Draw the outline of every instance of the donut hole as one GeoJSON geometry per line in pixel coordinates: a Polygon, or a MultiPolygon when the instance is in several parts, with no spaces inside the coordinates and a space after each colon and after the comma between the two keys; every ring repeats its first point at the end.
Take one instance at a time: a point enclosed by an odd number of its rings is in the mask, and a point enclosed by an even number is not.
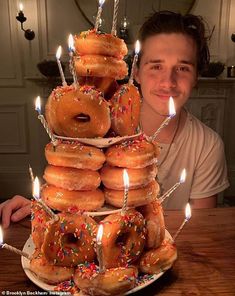
{"type": "Polygon", "coordinates": [[[62,241],[63,244],[77,244],[78,240],[78,237],[75,237],[73,233],[68,233],[64,235],[62,241]]]}
{"type": "Polygon", "coordinates": [[[86,114],[81,113],[77,115],[73,118],[76,120],[80,122],[89,122],[90,120],[90,116],[86,114]]]}
{"type": "Polygon", "coordinates": [[[115,241],[116,246],[117,245],[122,245],[120,246],[126,245],[127,242],[129,238],[129,232],[122,232],[124,233],[120,233],[117,237],[115,241]]]}

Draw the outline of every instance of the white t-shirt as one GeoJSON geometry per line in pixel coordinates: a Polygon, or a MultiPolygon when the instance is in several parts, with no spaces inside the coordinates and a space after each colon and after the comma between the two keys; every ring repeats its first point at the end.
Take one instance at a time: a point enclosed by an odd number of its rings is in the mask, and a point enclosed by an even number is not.
{"type": "Polygon", "coordinates": [[[182,170],[185,168],[187,174],[185,183],[182,183],[163,203],[164,208],[171,209],[182,209],[190,199],[199,199],[212,196],[226,189],[229,185],[227,177],[227,170],[224,151],[224,146],[222,141],[218,134],[204,124],[191,114],[187,112],[187,116],[185,124],[179,135],[172,144],[163,144],[159,143],[159,146],[162,147],[159,158],[159,170],[157,179],[161,187],[161,193],[164,193],[179,181],[182,170]],[[168,154],[164,161],[165,154],[168,153],[168,154]]]}

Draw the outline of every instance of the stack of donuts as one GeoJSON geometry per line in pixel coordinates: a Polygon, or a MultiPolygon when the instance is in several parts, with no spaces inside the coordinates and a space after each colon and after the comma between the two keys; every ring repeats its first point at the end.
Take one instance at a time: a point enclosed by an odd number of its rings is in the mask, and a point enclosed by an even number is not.
{"type": "Polygon", "coordinates": [[[128,71],[126,63],[123,61],[123,57],[127,54],[127,46],[123,40],[111,34],[104,33],[98,32],[95,29],[82,32],[80,35],[75,35],[74,38],[76,54],[75,65],[76,71],[79,77],[107,77],[111,79],[123,79],[127,75],[128,71]]]}
{"type": "Polygon", "coordinates": [[[99,188],[101,181],[99,170],[105,161],[105,156],[102,150],[98,148],[77,143],[60,142],[55,146],[51,143],[47,144],[45,148],[45,154],[48,164],[44,172],[44,178],[46,182],[42,189],[42,197],[48,206],[57,211],[66,211],[69,209],[76,209],[82,211],[94,211],[100,209],[104,203],[104,194],[99,188]]]}
{"type": "MultiPolygon", "coordinates": [[[[165,226],[162,208],[158,200],[159,186],[156,180],[158,150],[157,145],[142,134],[130,139],[136,132],[139,124],[140,96],[135,86],[127,84],[119,86],[116,80],[121,79],[128,73],[123,58],[127,51],[124,41],[110,34],[102,34],[91,30],[74,37],[76,50],[75,65],[79,80],[79,85],[61,86],[52,91],[46,105],[46,119],[54,134],[64,138],[47,144],[45,148],[45,154],[48,164],[44,172],[45,183],[42,187],[41,196],[44,201],[57,215],[53,220],[37,203],[32,203],[32,237],[35,247],[35,251],[30,262],[30,269],[43,281],[50,284],[57,284],[69,280],[69,291],[80,290],[87,295],[121,295],[137,286],[143,274],[156,274],[171,267],[177,256],[175,245],[165,235],[165,226]],[[82,144],[81,138],[102,138],[110,136],[125,136],[120,142],[103,149],[88,145],[82,144]],[[123,210],[124,185],[123,176],[124,168],[129,176],[127,207],[123,210]],[[99,225],[103,225],[103,233],[101,240],[102,252],[98,252],[97,235],[99,225]],[[102,206],[111,206],[116,209],[109,214],[105,214],[102,206]],[[102,260],[103,270],[99,268],[102,260]]],[[[65,290],[64,286],[60,289],[65,290]]]]}
{"type": "Polygon", "coordinates": [[[32,222],[32,236],[35,247],[35,250],[30,261],[30,270],[41,280],[49,284],[58,285],[56,289],[62,286],[62,291],[76,292],[80,290],[87,295],[120,295],[136,287],[140,282],[142,277],[147,274],[152,275],[157,274],[170,268],[177,257],[177,251],[175,245],[167,238],[165,238],[165,231],[163,213],[159,202],[157,200],[135,209],[127,209],[125,213],[120,212],[107,215],[100,220],[93,218],[86,214],[79,212],[64,211],[57,214],[57,220],[52,220],[35,202],[32,206],[33,217],[32,222]],[[96,240],[99,225],[103,225],[103,233],[101,241],[102,249],[102,254],[98,252],[96,240]],[[103,263],[103,268],[101,272],[99,263],[101,259],[103,263]]]}
{"type": "Polygon", "coordinates": [[[109,147],[105,152],[106,162],[100,171],[102,183],[104,184],[104,194],[106,203],[116,207],[122,207],[124,191],[123,172],[125,168],[129,178],[129,189],[128,193],[127,206],[134,207],[144,205],[154,200],[158,196],[159,190],[159,186],[155,179],[157,174],[157,168],[156,161],[158,153],[157,149],[154,144],[150,143],[142,136],[134,140],[125,141],[120,144],[109,147]]]}

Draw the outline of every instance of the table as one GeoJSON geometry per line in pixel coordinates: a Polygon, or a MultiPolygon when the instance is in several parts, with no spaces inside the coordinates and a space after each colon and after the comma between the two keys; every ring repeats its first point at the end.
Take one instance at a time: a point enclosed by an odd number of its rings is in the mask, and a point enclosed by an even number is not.
{"type": "MultiPolygon", "coordinates": [[[[167,271],[162,277],[147,287],[134,294],[135,296],[146,295],[150,296],[159,295],[235,295],[235,207],[228,208],[224,208],[193,210],[191,220],[187,223],[177,239],[178,259],[171,270],[167,271]]],[[[42,291],[27,278],[21,266],[20,257],[3,249],[0,252],[0,291],[42,291]]],[[[17,224],[12,224],[9,229],[4,231],[4,241],[18,248],[22,249],[24,244],[28,237],[30,232],[30,222],[26,219],[17,224]]],[[[166,225],[171,234],[174,234],[184,219],[184,212],[180,211],[165,211],[165,217],[166,225]]],[[[36,294],[24,294],[27,295],[38,295],[36,294]]],[[[15,292],[10,295],[17,295],[15,292]]]]}

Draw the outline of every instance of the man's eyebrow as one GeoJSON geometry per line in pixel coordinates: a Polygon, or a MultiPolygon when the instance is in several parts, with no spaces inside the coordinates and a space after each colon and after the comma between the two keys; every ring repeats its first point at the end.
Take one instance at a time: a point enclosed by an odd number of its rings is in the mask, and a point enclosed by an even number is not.
{"type": "MultiPolygon", "coordinates": [[[[153,59],[146,61],[145,65],[146,63],[146,65],[149,64],[162,63],[166,62],[164,60],[160,59],[153,59]]],[[[178,63],[188,65],[195,66],[195,63],[191,61],[187,60],[179,60],[178,63]]]]}
{"type": "Polygon", "coordinates": [[[180,60],[179,63],[189,65],[195,66],[195,63],[191,61],[185,60],[180,60]]]}
{"type": "Polygon", "coordinates": [[[155,60],[150,60],[146,61],[145,65],[146,64],[159,63],[161,63],[165,61],[161,59],[153,59],[155,60]]]}

